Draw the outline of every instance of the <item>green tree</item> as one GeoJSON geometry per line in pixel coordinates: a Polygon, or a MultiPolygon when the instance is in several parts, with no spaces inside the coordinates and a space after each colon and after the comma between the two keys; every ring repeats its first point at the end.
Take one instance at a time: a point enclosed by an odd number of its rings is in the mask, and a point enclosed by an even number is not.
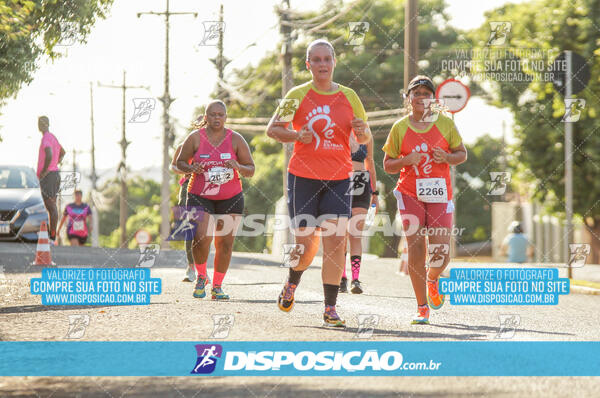
{"type": "MultiPolygon", "coordinates": [[[[256,165],[256,171],[252,179],[243,179],[245,202],[245,212],[247,215],[258,214],[273,214],[275,210],[275,203],[282,195],[282,186],[284,158],[280,145],[264,135],[258,135],[253,138],[250,143],[254,161],[256,165]]],[[[261,252],[268,246],[267,235],[260,235],[255,237],[247,237],[241,236],[236,238],[234,250],[243,251],[261,252]]],[[[266,217],[263,223],[266,227],[266,217]]]]}
{"type": "Polygon", "coordinates": [[[456,228],[465,228],[465,233],[457,238],[461,244],[491,239],[491,205],[493,201],[498,201],[499,197],[487,195],[489,188],[489,171],[511,171],[506,165],[502,141],[485,134],[477,139],[472,145],[466,145],[468,156],[468,161],[458,166],[457,171],[456,185],[454,189],[454,199],[456,203],[456,228]]]}
{"type": "MultiPolygon", "coordinates": [[[[129,216],[126,225],[130,241],[133,241],[133,235],[138,228],[134,229],[141,221],[140,214],[152,214],[153,209],[160,204],[160,184],[152,180],[146,180],[138,176],[127,180],[128,192],[128,196],[127,203],[129,216]],[[129,222],[133,223],[131,228],[129,222]]],[[[120,182],[116,178],[106,182],[100,189],[103,198],[103,202],[99,214],[99,232],[102,238],[101,243],[105,244],[111,247],[118,247],[120,238],[119,225],[119,218],[120,182]],[[115,241],[112,237],[113,235],[117,237],[115,241]],[[106,238],[106,236],[111,236],[111,238],[106,238]]],[[[145,228],[150,231],[154,229],[154,218],[149,217],[148,222],[145,228]]]]}
{"type": "Polygon", "coordinates": [[[17,93],[22,85],[30,83],[37,68],[36,61],[45,53],[53,59],[60,55],[55,50],[58,43],[70,41],[84,42],[96,20],[105,17],[113,0],[48,0],[44,1],[8,0],[0,0],[0,69],[2,73],[0,80],[0,106],[2,101],[17,93]]]}
{"type": "MultiPolygon", "coordinates": [[[[510,21],[512,26],[507,47],[515,49],[540,49],[553,52],[554,56],[565,50],[574,51],[587,60],[591,73],[591,78],[586,88],[573,97],[587,100],[578,122],[573,123],[573,183],[575,190],[573,201],[575,212],[582,217],[592,236],[592,262],[598,263],[600,259],[600,183],[597,172],[600,168],[600,118],[600,102],[597,95],[600,90],[600,31],[597,26],[600,19],[600,0],[538,0],[533,2],[506,5],[486,14],[486,23],[469,35],[475,46],[483,47],[489,33],[488,21],[510,21]]],[[[508,107],[513,112],[515,119],[515,134],[520,143],[514,154],[518,162],[522,163],[533,190],[533,197],[555,212],[564,212],[564,123],[560,122],[565,112],[563,97],[556,91],[551,82],[541,80],[525,84],[499,80],[493,87],[497,105],[508,107]]],[[[522,64],[532,61],[533,56],[520,53],[522,64]]],[[[553,58],[544,60],[552,64],[553,58]]]]}
{"type": "MultiPolygon", "coordinates": [[[[131,236],[137,231],[141,229],[148,231],[152,238],[151,243],[160,243],[160,219],[159,205],[152,206],[140,206],[137,211],[127,219],[126,226],[128,232],[131,236]]],[[[120,247],[120,231],[118,227],[107,236],[102,236],[101,246],[106,247],[120,247]]],[[[128,240],[127,248],[135,249],[138,245],[134,238],[128,240]]]]}

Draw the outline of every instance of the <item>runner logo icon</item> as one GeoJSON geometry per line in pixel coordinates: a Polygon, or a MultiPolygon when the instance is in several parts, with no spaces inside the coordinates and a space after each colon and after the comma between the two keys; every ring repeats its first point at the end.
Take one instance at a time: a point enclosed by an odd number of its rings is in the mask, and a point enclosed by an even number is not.
{"type": "Polygon", "coordinates": [[[438,268],[442,267],[446,259],[449,254],[449,244],[431,244],[431,242],[428,246],[429,258],[429,266],[432,268],[438,268]]]}
{"type": "Polygon", "coordinates": [[[213,373],[216,367],[217,359],[222,357],[223,350],[221,345],[217,344],[200,344],[195,346],[198,357],[194,368],[191,372],[191,374],[206,374],[213,373]]]}
{"type": "Polygon", "coordinates": [[[497,22],[490,22],[490,36],[487,43],[488,46],[501,46],[505,44],[509,34],[512,26],[511,22],[505,21],[499,21],[497,22]]]}
{"type": "Polygon", "coordinates": [[[585,265],[587,258],[591,251],[591,248],[589,244],[569,244],[569,258],[568,265],[571,267],[582,267],[585,265]]]}

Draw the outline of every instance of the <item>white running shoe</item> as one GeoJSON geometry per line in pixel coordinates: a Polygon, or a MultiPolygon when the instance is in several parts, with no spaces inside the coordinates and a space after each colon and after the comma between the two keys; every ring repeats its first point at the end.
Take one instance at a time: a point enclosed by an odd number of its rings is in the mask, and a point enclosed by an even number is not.
{"type": "Polygon", "coordinates": [[[196,273],[194,267],[189,267],[188,265],[185,276],[182,281],[185,282],[192,282],[196,281],[196,273]]]}

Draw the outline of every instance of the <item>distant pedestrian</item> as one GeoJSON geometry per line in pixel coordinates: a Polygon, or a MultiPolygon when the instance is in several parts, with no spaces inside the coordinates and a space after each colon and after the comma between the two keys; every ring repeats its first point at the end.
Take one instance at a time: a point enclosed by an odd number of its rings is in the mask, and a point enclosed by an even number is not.
{"type": "Polygon", "coordinates": [[[58,212],[56,200],[60,185],[60,177],[58,165],[63,159],[65,152],[55,136],[49,132],[49,120],[47,116],[40,116],[38,119],[38,128],[42,135],[41,145],[40,143],[38,158],[37,175],[40,182],[40,188],[45,207],[48,213],[49,219],[49,237],[52,245],[56,237],[58,218],[58,212]]]}
{"type": "Polygon", "coordinates": [[[66,206],[57,231],[60,231],[66,220],[67,222],[67,236],[72,247],[73,246],[83,246],[87,241],[88,236],[91,229],[91,222],[92,214],[90,206],[82,201],[82,191],[77,189],[74,193],[74,202],[70,203],[66,206]]]}
{"type": "Polygon", "coordinates": [[[501,254],[504,256],[508,255],[507,258],[507,262],[512,263],[522,263],[527,262],[527,260],[533,253],[533,246],[526,235],[524,233],[521,223],[514,221],[509,227],[509,233],[505,238],[501,246],[501,254]]]}

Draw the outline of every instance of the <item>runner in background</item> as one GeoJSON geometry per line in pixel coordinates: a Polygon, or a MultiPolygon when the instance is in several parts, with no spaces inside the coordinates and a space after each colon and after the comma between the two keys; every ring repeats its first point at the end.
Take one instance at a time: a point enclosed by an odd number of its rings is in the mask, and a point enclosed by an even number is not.
{"type": "MultiPolygon", "coordinates": [[[[350,257],[352,277],[351,290],[352,294],[359,294],[363,293],[363,289],[359,277],[362,258],[362,239],[366,215],[370,207],[374,204],[377,210],[379,206],[378,197],[378,192],[376,186],[377,177],[373,157],[373,139],[369,140],[367,144],[359,144],[353,136],[350,137],[350,146],[352,153],[353,175],[352,217],[348,233],[348,237],[350,249],[350,257]]],[[[347,283],[346,266],[344,265],[340,287],[340,292],[347,292],[347,283]]]]}
{"type": "Polygon", "coordinates": [[[225,127],[227,115],[226,105],[221,100],[214,100],[207,105],[204,117],[199,129],[189,134],[184,142],[176,164],[179,170],[192,175],[188,183],[186,206],[201,209],[192,248],[194,262],[197,274],[197,280],[193,295],[196,299],[206,297],[205,288],[207,281],[206,265],[213,236],[215,240],[214,270],[211,294],[213,300],[226,300],[230,297],[222,291],[222,283],[230,263],[236,231],[239,225],[244,208],[244,200],[240,175],[248,178],[253,176],[255,168],[248,144],[240,134],[225,127]]]}
{"type": "Polygon", "coordinates": [[[302,250],[298,265],[290,268],[287,280],[278,298],[278,308],[288,313],[294,306],[294,295],[302,274],[311,264],[319,246],[318,228],[322,228],[323,252],[322,278],[325,308],[323,318],[325,326],[345,327],[345,323],[336,312],[337,295],[345,262],[344,253],[348,220],[351,214],[351,197],[349,193],[352,171],[351,153],[349,141],[351,134],[355,134],[358,143],[367,143],[371,138],[371,132],[366,122],[367,116],[361,101],[353,90],[332,81],[336,61],[334,47],[327,40],[317,40],[308,45],[305,64],[312,76],[312,80],[290,90],[275,112],[267,129],[267,135],[282,143],[294,143],[294,150],[289,162],[287,183],[288,209],[295,235],[295,242],[302,250]],[[291,120],[292,128],[287,127],[291,120]]]}
{"type": "Polygon", "coordinates": [[[40,182],[40,188],[44,204],[49,216],[49,241],[52,245],[56,237],[58,218],[58,212],[56,200],[60,186],[60,177],[58,165],[62,160],[66,152],[53,134],[49,132],[49,120],[47,116],[40,116],[38,119],[38,128],[42,135],[42,138],[39,149],[38,154],[37,175],[40,182]]]}
{"type": "MultiPolygon", "coordinates": [[[[187,174],[179,170],[176,165],[176,162],[181,150],[183,143],[178,145],[172,160],[171,169],[174,173],[182,175],[179,181],[180,187],[178,197],[178,203],[177,205],[181,207],[186,205],[188,184],[191,174],[187,174]]],[[[196,275],[192,251],[193,240],[186,240],[185,245],[186,257],[188,262],[188,266],[183,280],[185,282],[191,282],[196,281],[196,275]]]]}
{"type": "Polygon", "coordinates": [[[400,173],[397,185],[394,191],[408,244],[408,263],[409,273],[418,304],[417,315],[413,320],[413,324],[429,324],[430,307],[438,310],[444,304],[444,296],[438,293],[439,277],[449,261],[450,232],[452,227],[452,215],[454,208],[450,175],[450,165],[457,165],[466,161],[467,153],[454,122],[440,112],[435,119],[430,106],[426,107],[425,100],[434,100],[435,88],[430,78],[422,75],[412,79],[408,86],[407,101],[408,115],[399,120],[393,125],[383,149],[385,153],[384,162],[384,170],[390,174],[400,173]],[[427,238],[430,244],[445,245],[447,252],[441,267],[425,269],[426,257],[428,251],[427,238]],[[431,228],[437,233],[427,234],[431,228]]]}
{"type": "Polygon", "coordinates": [[[528,258],[533,256],[533,245],[523,230],[522,224],[517,221],[513,221],[508,228],[509,234],[506,236],[501,245],[501,253],[503,256],[507,256],[507,263],[523,263],[527,262],[528,258]]]}
{"type": "Polygon", "coordinates": [[[87,241],[88,236],[91,231],[92,221],[92,212],[90,207],[86,203],[82,202],[82,190],[75,190],[74,195],[74,202],[67,204],[66,206],[57,231],[61,231],[63,225],[67,219],[67,236],[71,246],[83,246],[87,241]]]}

